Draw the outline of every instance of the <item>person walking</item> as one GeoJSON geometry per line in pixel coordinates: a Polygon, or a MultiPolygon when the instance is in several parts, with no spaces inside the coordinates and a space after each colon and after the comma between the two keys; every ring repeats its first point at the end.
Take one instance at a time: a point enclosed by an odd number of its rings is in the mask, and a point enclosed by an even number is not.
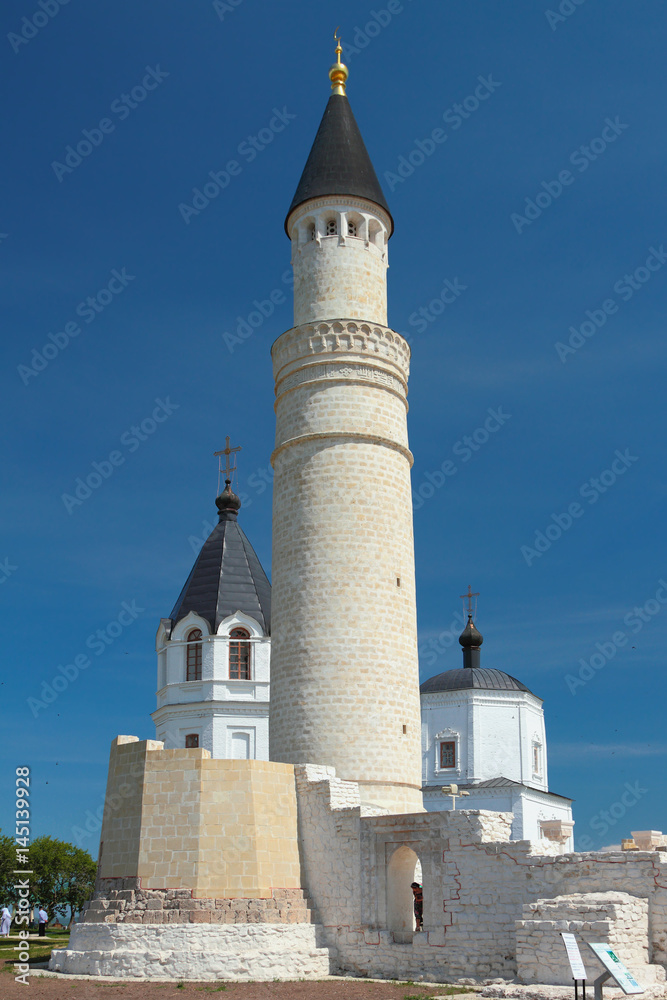
{"type": "Polygon", "coordinates": [[[7,906],[3,906],[0,916],[0,936],[9,936],[12,918],[11,913],[7,906]]]}
{"type": "Polygon", "coordinates": [[[46,932],[46,928],[48,921],[48,916],[47,912],[43,906],[40,906],[38,912],[38,935],[41,937],[45,936],[46,932]]]}

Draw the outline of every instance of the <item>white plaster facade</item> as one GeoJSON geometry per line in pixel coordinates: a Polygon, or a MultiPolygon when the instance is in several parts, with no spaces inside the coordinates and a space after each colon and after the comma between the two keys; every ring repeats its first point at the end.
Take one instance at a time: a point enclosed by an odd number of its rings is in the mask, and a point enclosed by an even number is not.
{"type": "Polygon", "coordinates": [[[156,728],[156,739],[162,741],[167,749],[184,748],[186,735],[197,734],[200,748],[208,750],[213,758],[269,760],[270,636],[266,635],[256,620],[238,610],[220,623],[216,634],[211,634],[209,623],[193,611],[178,622],[168,638],[165,623],[161,623],[156,638],[158,665],[157,710],[151,714],[156,728]],[[229,660],[229,638],[231,630],[242,627],[249,633],[250,655],[250,680],[230,679],[229,660]],[[195,681],[186,679],[187,638],[194,628],[202,631],[202,679],[195,681]]]}
{"type": "MultiPolygon", "coordinates": [[[[489,690],[472,688],[421,693],[422,734],[422,770],[424,805],[427,810],[436,811],[451,807],[451,798],[442,795],[441,788],[453,782],[463,787],[470,795],[457,803],[465,808],[486,809],[513,813],[511,839],[537,841],[551,840],[541,823],[561,820],[565,825],[572,822],[571,800],[549,793],[546,733],[542,700],[530,692],[521,690],[489,690]],[[441,746],[454,744],[454,766],[441,766],[441,746]]],[[[564,851],[573,849],[571,831],[561,843],[564,851]]]]}

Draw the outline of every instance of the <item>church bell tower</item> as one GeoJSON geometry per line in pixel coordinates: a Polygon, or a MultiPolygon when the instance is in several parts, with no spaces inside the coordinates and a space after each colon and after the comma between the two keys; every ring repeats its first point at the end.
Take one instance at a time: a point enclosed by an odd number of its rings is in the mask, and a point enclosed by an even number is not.
{"type": "Polygon", "coordinates": [[[340,778],[359,782],[363,806],[402,812],[421,811],[420,727],[411,488],[406,414],[410,350],[405,340],[387,326],[386,271],[393,220],[344,90],[348,74],[337,45],[337,61],[330,70],[332,92],[284,225],[291,242],[294,277],[294,326],[277,339],[272,349],[277,415],[273,512],[273,599],[270,758],[275,761],[332,765],[340,778]]]}

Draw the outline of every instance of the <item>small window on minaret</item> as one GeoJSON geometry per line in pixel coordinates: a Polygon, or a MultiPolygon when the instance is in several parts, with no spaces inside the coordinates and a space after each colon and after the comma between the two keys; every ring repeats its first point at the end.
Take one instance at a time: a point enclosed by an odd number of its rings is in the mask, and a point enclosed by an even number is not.
{"type": "Polygon", "coordinates": [[[185,738],[185,749],[198,748],[199,746],[199,734],[188,734],[185,738]]]}
{"type": "Polygon", "coordinates": [[[316,229],[314,224],[311,224],[308,228],[308,241],[314,241],[316,237],[316,229]]]}
{"type": "Polygon", "coordinates": [[[533,748],[533,773],[537,775],[541,774],[541,750],[540,745],[534,744],[532,750],[533,748]]]}
{"type": "Polygon", "coordinates": [[[357,227],[356,223],[352,222],[348,222],[348,236],[357,237],[357,227]]]}
{"type": "Polygon", "coordinates": [[[329,220],[326,224],[326,234],[330,236],[333,235],[337,235],[337,224],[335,219],[329,220]]]}
{"type": "Polygon", "coordinates": [[[200,629],[195,629],[190,632],[187,638],[186,671],[186,681],[197,681],[202,679],[202,633],[200,629]]]}
{"type": "Polygon", "coordinates": [[[250,680],[251,676],[250,649],[249,634],[244,628],[235,628],[230,632],[229,653],[229,679],[250,680]]]}

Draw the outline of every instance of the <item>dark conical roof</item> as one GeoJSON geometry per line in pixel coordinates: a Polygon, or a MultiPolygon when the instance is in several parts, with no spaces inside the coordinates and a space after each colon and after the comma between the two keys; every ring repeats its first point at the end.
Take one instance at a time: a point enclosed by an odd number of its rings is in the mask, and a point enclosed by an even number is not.
{"type": "Polygon", "coordinates": [[[170,616],[174,625],[192,611],[207,620],[214,634],[222,620],[239,610],[256,620],[268,635],[270,627],[271,586],[254,550],[237,522],[235,503],[238,498],[227,488],[216,501],[220,514],[220,520],[204,544],[170,616]]]}
{"type": "Polygon", "coordinates": [[[462,668],[449,670],[430,678],[420,685],[420,690],[422,694],[447,691],[471,689],[517,691],[532,693],[524,684],[515,678],[499,670],[491,668],[462,668]]]}
{"type": "Polygon", "coordinates": [[[331,94],[295,194],[287,214],[285,226],[287,232],[287,220],[295,208],[310,199],[330,195],[337,195],[361,197],[380,206],[391,218],[391,214],[359,129],[346,96],[339,94],[331,94]]]}

